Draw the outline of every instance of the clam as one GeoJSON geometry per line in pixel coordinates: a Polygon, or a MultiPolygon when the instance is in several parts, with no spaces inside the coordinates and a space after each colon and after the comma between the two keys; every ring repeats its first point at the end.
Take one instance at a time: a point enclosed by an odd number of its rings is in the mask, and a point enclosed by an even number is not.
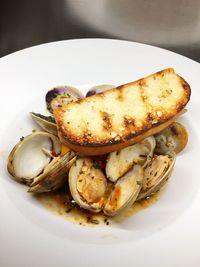
{"type": "Polygon", "coordinates": [[[68,172],[73,163],[76,159],[76,156],[74,152],[69,152],[64,155],[58,155],[60,156],[54,158],[50,163],[44,170],[42,174],[34,178],[33,182],[32,182],[28,191],[29,192],[39,193],[53,191],[61,187],[65,183],[68,178],[68,172]]]}
{"type": "Polygon", "coordinates": [[[57,135],[57,129],[55,120],[53,116],[45,116],[41,114],[32,112],[30,113],[33,119],[43,130],[52,134],[57,135]]]}
{"type": "Polygon", "coordinates": [[[133,145],[125,148],[119,151],[110,153],[108,157],[108,160],[106,166],[106,173],[107,177],[110,181],[115,182],[136,164],[142,165],[143,166],[149,162],[147,161],[151,160],[151,158],[153,154],[155,146],[155,137],[151,136],[138,143],[133,145]]]}
{"type": "Polygon", "coordinates": [[[186,130],[184,126],[177,122],[174,122],[168,127],[156,135],[155,134],[156,142],[156,147],[155,149],[156,153],[161,154],[165,154],[169,152],[173,151],[176,153],[178,153],[184,149],[188,141],[188,135],[186,130]]]}
{"type": "Polygon", "coordinates": [[[33,180],[33,179],[39,175],[50,162],[54,153],[54,156],[59,154],[61,150],[61,144],[58,138],[51,134],[43,132],[37,131],[21,139],[19,143],[17,143],[11,152],[8,158],[8,169],[9,173],[13,176],[19,181],[23,182],[26,184],[30,184],[33,180]]]}
{"type": "Polygon", "coordinates": [[[102,85],[98,85],[94,86],[91,88],[90,89],[86,94],[86,98],[87,97],[100,93],[101,93],[110,89],[115,88],[115,86],[110,84],[100,84],[102,85]]]}
{"type": "Polygon", "coordinates": [[[84,98],[83,94],[76,88],[71,86],[58,86],[60,87],[56,87],[48,91],[46,95],[46,102],[47,108],[52,114],[53,112],[53,110],[64,105],[66,105],[70,103],[78,100],[84,98]]]}
{"type": "Polygon", "coordinates": [[[169,178],[172,172],[175,163],[176,157],[176,155],[173,151],[171,154],[167,155],[154,155],[154,156],[151,162],[149,162],[145,168],[144,172],[144,176],[143,185],[141,190],[138,196],[137,200],[139,200],[150,196],[154,193],[158,191],[165,185],[169,178]]]}
{"type": "Polygon", "coordinates": [[[71,194],[75,202],[81,207],[85,209],[96,213],[101,211],[104,201],[105,194],[107,189],[107,184],[106,177],[100,169],[95,167],[94,161],[90,158],[84,157],[85,158],[80,158],[75,161],[70,169],[69,174],[69,186],[71,194]]]}
{"type": "Polygon", "coordinates": [[[139,165],[135,164],[132,169],[128,171],[125,175],[118,180],[115,184],[112,191],[104,205],[103,211],[106,215],[110,216],[114,216],[118,214],[123,210],[131,206],[137,198],[142,186],[142,185],[144,174],[143,168],[139,165]]]}
{"type": "Polygon", "coordinates": [[[67,179],[66,177],[68,170],[75,159],[75,155],[72,151],[64,155],[60,155],[61,149],[61,144],[58,138],[50,133],[42,132],[37,131],[21,139],[21,141],[15,145],[8,158],[8,172],[13,176],[19,181],[31,186],[30,187],[29,192],[45,192],[57,189],[63,184],[65,174],[65,180],[67,179]]]}

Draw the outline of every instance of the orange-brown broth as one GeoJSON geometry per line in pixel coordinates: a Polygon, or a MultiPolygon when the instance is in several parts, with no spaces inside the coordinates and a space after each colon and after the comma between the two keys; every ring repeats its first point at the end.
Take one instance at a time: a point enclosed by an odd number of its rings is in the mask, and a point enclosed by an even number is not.
{"type": "Polygon", "coordinates": [[[144,199],[136,202],[130,207],[125,210],[119,215],[112,218],[107,216],[101,212],[97,214],[88,211],[80,208],[74,203],[66,190],[60,190],[56,192],[43,193],[35,195],[35,198],[45,207],[55,214],[60,216],[64,218],[64,219],[73,223],[85,226],[106,225],[112,225],[112,223],[119,223],[128,218],[132,216],[138,212],[149,207],[155,203],[159,199],[162,192],[161,191],[154,194],[150,197],[148,199],[144,199]]]}

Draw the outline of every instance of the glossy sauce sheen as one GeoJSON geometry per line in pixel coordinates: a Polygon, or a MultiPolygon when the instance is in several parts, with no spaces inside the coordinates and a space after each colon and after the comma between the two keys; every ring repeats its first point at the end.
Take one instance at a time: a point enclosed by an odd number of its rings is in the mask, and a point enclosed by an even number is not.
{"type": "Polygon", "coordinates": [[[112,209],[112,210],[116,210],[117,208],[118,199],[120,198],[121,193],[121,189],[119,186],[115,188],[114,193],[111,198],[110,201],[110,203],[109,203],[112,209]]]}
{"type": "Polygon", "coordinates": [[[108,217],[102,213],[95,214],[86,210],[81,209],[75,204],[71,200],[71,199],[67,193],[63,191],[44,193],[36,195],[35,194],[35,198],[45,207],[55,214],[60,216],[64,218],[64,219],[73,223],[85,226],[97,226],[101,225],[101,226],[105,225],[107,226],[111,225],[115,223],[119,223],[132,216],[138,212],[149,207],[157,201],[162,193],[163,190],[152,195],[150,198],[141,200],[135,203],[130,207],[122,212],[121,214],[114,217],[108,217]]]}

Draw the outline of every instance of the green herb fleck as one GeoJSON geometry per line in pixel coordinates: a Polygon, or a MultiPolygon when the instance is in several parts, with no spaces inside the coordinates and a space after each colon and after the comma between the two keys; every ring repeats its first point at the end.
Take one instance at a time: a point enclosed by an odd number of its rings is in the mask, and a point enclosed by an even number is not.
{"type": "Polygon", "coordinates": [[[93,167],[96,169],[100,169],[100,167],[99,163],[95,161],[93,164],[93,167]]]}
{"type": "Polygon", "coordinates": [[[91,218],[93,217],[87,217],[87,222],[90,223],[95,224],[99,224],[99,221],[96,219],[91,218]]]}
{"type": "Polygon", "coordinates": [[[31,112],[32,115],[39,118],[43,119],[51,123],[56,123],[55,120],[56,119],[52,116],[45,116],[39,113],[37,113],[31,112]]]}

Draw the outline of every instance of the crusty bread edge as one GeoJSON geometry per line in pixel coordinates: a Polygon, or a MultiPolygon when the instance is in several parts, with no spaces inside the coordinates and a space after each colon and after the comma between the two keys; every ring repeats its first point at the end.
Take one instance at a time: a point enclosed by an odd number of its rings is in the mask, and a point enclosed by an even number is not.
{"type": "MultiPolygon", "coordinates": [[[[163,75],[167,73],[172,73],[176,74],[185,90],[187,100],[181,103],[181,101],[177,107],[177,114],[171,116],[167,118],[163,118],[155,124],[149,129],[144,129],[137,134],[131,135],[131,134],[127,137],[121,140],[117,140],[117,142],[111,142],[105,143],[101,142],[97,143],[91,142],[86,142],[82,143],[75,139],[71,135],[67,133],[67,129],[63,130],[63,122],[60,118],[63,116],[61,114],[64,112],[62,108],[59,108],[54,111],[55,116],[58,130],[58,134],[61,142],[73,150],[86,155],[99,155],[108,153],[112,151],[116,151],[135,143],[149,136],[159,132],[168,126],[175,121],[177,117],[184,113],[184,108],[190,99],[191,93],[191,89],[189,85],[181,76],[177,74],[173,68],[168,68],[135,81],[116,87],[119,89],[122,87],[131,85],[132,84],[140,84],[144,79],[158,75],[163,75]]],[[[81,103],[84,99],[77,101],[81,103]]],[[[110,91],[115,90],[115,88],[108,90],[110,91]]],[[[99,95],[91,96],[92,97],[96,97],[99,95]]],[[[101,93],[100,95],[105,93],[101,93]]]]}
{"type": "Polygon", "coordinates": [[[115,144],[111,144],[102,146],[87,146],[79,145],[69,142],[65,139],[64,140],[60,134],[59,137],[62,143],[72,150],[81,154],[86,155],[94,156],[95,155],[101,155],[120,150],[135,143],[139,142],[144,139],[161,131],[167,127],[171,124],[180,116],[187,111],[184,109],[171,118],[167,121],[152,128],[151,128],[145,132],[124,142],[115,144]]]}

